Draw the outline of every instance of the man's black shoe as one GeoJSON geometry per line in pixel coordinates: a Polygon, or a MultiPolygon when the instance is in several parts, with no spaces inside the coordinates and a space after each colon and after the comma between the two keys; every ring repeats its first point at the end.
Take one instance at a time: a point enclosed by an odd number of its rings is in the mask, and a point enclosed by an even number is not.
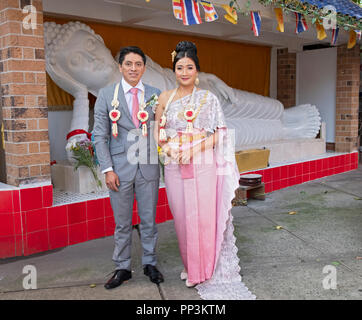
{"type": "Polygon", "coordinates": [[[150,277],[151,282],[158,284],[165,281],[164,280],[163,275],[159,272],[155,266],[147,264],[147,265],[144,266],[144,274],[150,277]]]}
{"type": "Polygon", "coordinates": [[[131,271],[130,271],[123,269],[119,269],[121,270],[116,270],[113,275],[104,286],[107,289],[111,289],[115,288],[119,286],[125,281],[131,279],[132,277],[131,271]]]}

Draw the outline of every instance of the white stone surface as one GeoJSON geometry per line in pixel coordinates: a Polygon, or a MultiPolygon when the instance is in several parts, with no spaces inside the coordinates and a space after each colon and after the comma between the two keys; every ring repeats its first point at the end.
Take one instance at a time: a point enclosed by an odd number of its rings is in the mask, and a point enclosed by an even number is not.
{"type": "Polygon", "coordinates": [[[98,191],[84,194],[61,190],[57,189],[53,189],[53,206],[58,206],[73,203],[83,202],[93,200],[110,197],[109,196],[109,192],[107,191],[98,191]]]}
{"type": "Polygon", "coordinates": [[[18,190],[19,188],[14,186],[3,183],[0,182],[0,191],[18,190]]]}
{"type": "Polygon", "coordinates": [[[269,163],[271,166],[281,164],[292,161],[296,161],[310,158],[315,156],[322,155],[326,153],[326,145],[324,139],[298,139],[294,140],[284,140],[274,141],[266,143],[260,144],[254,144],[252,148],[248,145],[243,145],[236,149],[236,151],[244,150],[253,149],[265,148],[270,150],[269,163]]]}
{"type": "Polygon", "coordinates": [[[102,183],[102,188],[97,187],[95,180],[89,168],[82,166],[75,171],[73,166],[67,161],[61,161],[51,166],[51,170],[52,182],[55,189],[62,190],[77,193],[84,194],[94,192],[107,191],[104,174],[103,175],[98,167],[97,173],[98,177],[102,183]]]}

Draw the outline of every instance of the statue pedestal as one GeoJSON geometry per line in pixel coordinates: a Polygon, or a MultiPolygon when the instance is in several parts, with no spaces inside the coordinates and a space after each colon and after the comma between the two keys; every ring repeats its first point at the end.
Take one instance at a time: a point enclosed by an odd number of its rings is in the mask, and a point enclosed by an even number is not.
{"type": "Polygon", "coordinates": [[[104,174],[103,175],[98,167],[97,171],[98,177],[102,183],[102,187],[98,188],[92,173],[88,167],[82,166],[75,171],[73,165],[69,161],[65,160],[64,161],[60,161],[55,164],[51,166],[51,173],[52,181],[54,188],[65,191],[84,194],[93,192],[106,191],[108,190],[105,183],[105,179],[104,174]]]}
{"type": "Polygon", "coordinates": [[[297,161],[304,159],[306,159],[326,153],[326,144],[324,139],[290,139],[286,140],[275,141],[257,144],[247,145],[241,146],[236,149],[236,151],[252,149],[260,149],[265,148],[270,150],[269,163],[270,165],[274,165],[286,162],[297,161]]]}

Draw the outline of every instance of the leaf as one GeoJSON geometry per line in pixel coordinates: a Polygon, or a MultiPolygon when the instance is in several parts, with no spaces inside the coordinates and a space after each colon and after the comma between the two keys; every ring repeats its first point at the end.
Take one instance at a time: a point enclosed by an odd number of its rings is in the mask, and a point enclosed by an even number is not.
{"type": "Polygon", "coordinates": [[[91,283],[90,288],[95,288],[96,286],[96,284],[92,284],[91,283]]]}
{"type": "Polygon", "coordinates": [[[362,200],[362,198],[358,197],[354,197],[354,200],[362,200]]]}
{"type": "Polygon", "coordinates": [[[295,211],[291,211],[287,214],[291,215],[295,215],[297,212],[295,211]]]}
{"type": "Polygon", "coordinates": [[[283,229],[283,227],[281,226],[276,226],[276,229],[279,230],[283,229]]]}
{"type": "Polygon", "coordinates": [[[335,261],[331,263],[331,264],[335,266],[339,266],[341,264],[339,262],[335,261]]]}

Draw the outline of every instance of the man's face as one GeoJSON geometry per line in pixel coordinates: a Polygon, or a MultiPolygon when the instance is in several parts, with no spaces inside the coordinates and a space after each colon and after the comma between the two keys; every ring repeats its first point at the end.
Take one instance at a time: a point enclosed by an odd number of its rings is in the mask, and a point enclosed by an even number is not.
{"type": "Polygon", "coordinates": [[[145,71],[146,68],[142,58],[140,55],[133,53],[128,53],[125,57],[122,63],[123,64],[119,66],[120,70],[120,71],[123,75],[124,80],[132,86],[136,86],[140,80],[145,71]]]}

